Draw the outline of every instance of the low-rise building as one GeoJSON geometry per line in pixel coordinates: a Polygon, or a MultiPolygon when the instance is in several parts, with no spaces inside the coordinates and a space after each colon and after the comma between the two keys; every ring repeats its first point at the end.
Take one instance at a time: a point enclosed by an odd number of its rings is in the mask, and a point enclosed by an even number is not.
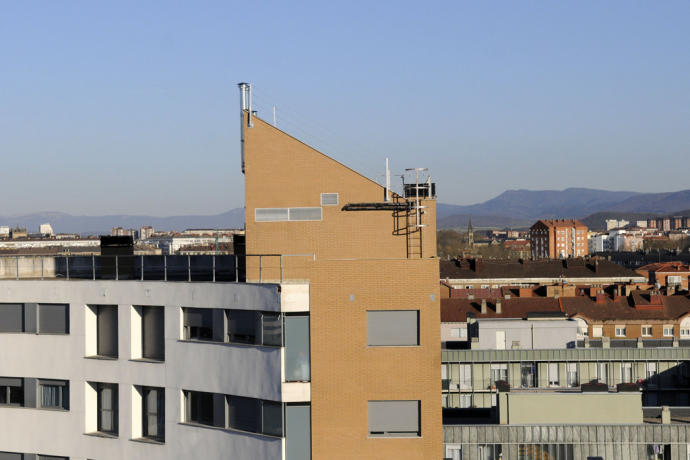
{"type": "Polygon", "coordinates": [[[689,290],[690,264],[679,261],[673,262],[664,262],[648,264],[635,271],[641,275],[647,277],[650,283],[668,287],[672,286],[676,289],[683,290],[689,290]]]}

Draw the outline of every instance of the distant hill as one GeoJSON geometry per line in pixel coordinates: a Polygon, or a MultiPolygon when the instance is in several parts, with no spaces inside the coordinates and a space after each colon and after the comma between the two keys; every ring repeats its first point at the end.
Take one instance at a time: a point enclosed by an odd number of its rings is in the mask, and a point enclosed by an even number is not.
{"type": "Polygon", "coordinates": [[[473,224],[478,227],[527,227],[540,218],[571,218],[590,219],[593,228],[603,228],[603,219],[612,218],[639,219],[658,214],[669,214],[680,215],[677,209],[690,209],[690,190],[665,193],[642,193],[626,191],[610,191],[582,188],[570,188],[563,190],[543,190],[539,191],[521,190],[509,190],[492,199],[482,203],[464,206],[439,203],[437,208],[438,228],[466,227],[468,218],[472,216],[473,224]]]}
{"type": "Polygon", "coordinates": [[[81,216],[75,216],[65,213],[49,212],[7,217],[0,216],[0,225],[18,226],[26,227],[29,232],[37,232],[40,224],[45,223],[50,223],[56,233],[105,234],[109,234],[112,227],[137,228],[146,225],[152,226],[157,230],[182,230],[190,228],[244,228],[244,208],[236,208],[221,214],[213,215],[198,215],[159,217],[135,215],[81,216]]]}

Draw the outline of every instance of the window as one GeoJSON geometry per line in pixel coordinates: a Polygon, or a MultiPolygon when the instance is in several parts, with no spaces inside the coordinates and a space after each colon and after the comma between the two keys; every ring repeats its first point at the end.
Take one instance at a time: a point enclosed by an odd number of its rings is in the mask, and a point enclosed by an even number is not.
{"type": "Polygon", "coordinates": [[[321,193],[321,206],[329,206],[338,205],[339,203],[339,197],[338,193],[321,193]]]}
{"type": "Polygon", "coordinates": [[[673,337],[673,329],[674,329],[672,325],[664,325],[663,328],[663,336],[666,337],[673,337]]]}
{"type": "Polygon", "coordinates": [[[558,363],[548,363],[548,374],[549,386],[556,386],[554,387],[560,386],[559,371],[558,367],[559,367],[558,363]]]}
{"type": "Polygon", "coordinates": [[[680,275],[673,275],[667,277],[667,285],[681,285],[682,281],[682,279],[680,275]]]}
{"type": "Polygon", "coordinates": [[[608,363],[599,362],[596,364],[597,374],[597,379],[602,383],[608,383],[608,363]]]}
{"type": "Polygon", "coordinates": [[[184,323],[183,327],[185,340],[204,340],[208,341],[213,340],[213,318],[211,309],[203,308],[183,308],[183,319],[184,323]]]}
{"type": "Polygon", "coordinates": [[[69,307],[65,304],[38,304],[38,333],[55,334],[69,334],[69,307]]]}
{"type": "Polygon", "coordinates": [[[185,421],[187,422],[232,429],[281,437],[283,436],[283,405],[279,402],[236,396],[202,392],[184,391],[185,403],[185,421]]]}
{"type": "Polygon", "coordinates": [[[416,437],[420,436],[420,401],[410,401],[391,400],[387,401],[368,401],[368,414],[369,436],[374,437],[416,437]]]}
{"type": "Polygon", "coordinates": [[[164,361],[165,352],[164,343],[164,308],[155,306],[142,306],[142,357],[146,359],[164,361]]]}
{"type": "Polygon", "coordinates": [[[39,380],[39,403],[41,408],[65,410],[69,410],[69,386],[67,381],[59,380],[39,380]]]}
{"type": "Polygon", "coordinates": [[[566,363],[567,385],[569,387],[577,387],[579,384],[578,366],[577,363],[566,363]]]}
{"type": "Polygon", "coordinates": [[[624,383],[628,383],[632,382],[632,363],[628,362],[625,362],[621,363],[621,382],[624,383]]]}
{"type": "Polygon", "coordinates": [[[305,382],[310,380],[310,335],[309,330],[310,321],[309,316],[303,315],[289,315],[285,317],[285,378],[287,382],[301,381],[305,382]]]}
{"type": "Polygon", "coordinates": [[[615,329],[615,336],[618,337],[625,337],[626,335],[626,327],[624,326],[616,326],[615,329]]]}
{"type": "Polygon", "coordinates": [[[98,417],[97,426],[98,432],[118,435],[118,385],[109,383],[96,383],[97,399],[97,407],[98,417]]]}
{"type": "Polygon", "coordinates": [[[419,310],[387,310],[385,311],[367,311],[367,345],[372,346],[415,346],[419,345],[419,310]]]}
{"type": "Polygon", "coordinates": [[[451,331],[451,337],[453,338],[457,338],[466,339],[467,337],[467,329],[465,328],[452,328],[451,331]]]}
{"type": "Polygon", "coordinates": [[[681,338],[686,338],[686,339],[690,337],[690,328],[681,328],[680,330],[680,334],[681,338]]]}
{"type": "MultiPolygon", "coordinates": [[[[563,460],[576,460],[574,453],[574,444],[518,444],[518,460],[556,459],[563,460]]],[[[599,457],[586,457],[589,458],[601,458],[599,457]]]]}
{"type": "Polygon", "coordinates": [[[289,208],[289,221],[318,221],[322,220],[322,207],[301,207],[299,208],[289,208]]]}
{"type": "Polygon", "coordinates": [[[260,222],[298,221],[318,221],[322,220],[322,207],[296,207],[294,208],[255,208],[255,221],[260,222]]]}
{"type": "Polygon", "coordinates": [[[507,364],[503,363],[504,364],[491,364],[490,369],[490,376],[492,385],[497,381],[503,381],[507,382],[508,380],[507,368],[508,368],[507,364]]]}
{"type": "Polygon", "coordinates": [[[655,362],[647,362],[646,365],[646,379],[650,379],[657,375],[657,366],[655,362]]]}
{"type": "Polygon", "coordinates": [[[111,305],[98,305],[95,309],[97,320],[97,355],[105,357],[118,358],[118,331],[117,306],[111,305]]]}
{"type": "Polygon", "coordinates": [[[165,391],[163,388],[147,387],[143,387],[142,412],[142,437],[151,438],[163,442],[165,438],[165,391]]]}
{"type": "Polygon", "coordinates": [[[536,379],[536,368],[535,363],[529,362],[527,363],[521,363],[520,367],[521,371],[521,387],[526,388],[531,388],[535,387],[536,379]]]}
{"type": "Polygon", "coordinates": [[[601,326],[593,326],[592,329],[592,337],[595,338],[601,338],[603,334],[603,327],[601,326]]]}
{"type": "Polygon", "coordinates": [[[473,406],[472,401],[472,393],[460,393],[460,397],[459,404],[460,408],[470,408],[473,406]]]}
{"type": "Polygon", "coordinates": [[[645,325],[641,327],[641,335],[644,337],[651,337],[652,335],[652,326],[650,325],[645,325]]]}
{"type": "Polygon", "coordinates": [[[478,460],[502,460],[502,444],[480,444],[476,447],[478,448],[478,460]]]}
{"type": "Polygon", "coordinates": [[[459,389],[472,389],[472,368],[470,364],[459,364],[459,389]]]}
{"type": "MultiPolygon", "coordinates": [[[[229,342],[268,346],[282,346],[282,316],[278,313],[249,310],[228,310],[227,314],[228,334],[227,339],[229,342]]],[[[213,327],[220,327],[217,323],[213,327]]]]}
{"type": "Polygon", "coordinates": [[[22,378],[4,377],[0,377],[0,405],[7,405],[22,406],[24,403],[24,387],[22,378]]]}
{"type": "Polygon", "coordinates": [[[214,403],[214,394],[206,392],[184,391],[186,407],[185,416],[186,422],[212,426],[224,426],[224,423],[214,424],[215,418],[225,414],[215,414],[222,409],[224,410],[224,406],[219,406],[217,410],[214,403]]]}
{"type": "Polygon", "coordinates": [[[0,332],[24,332],[24,323],[23,319],[24,313],[24,309],[22,304],[0,304],[0,332]]]}

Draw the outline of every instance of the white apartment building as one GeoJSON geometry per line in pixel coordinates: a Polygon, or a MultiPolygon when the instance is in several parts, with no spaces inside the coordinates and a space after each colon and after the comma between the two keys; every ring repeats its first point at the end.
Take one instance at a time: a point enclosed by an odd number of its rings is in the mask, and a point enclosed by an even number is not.
{"type": "Polygon", "coordinates": [[[57,459],[98,460],[239,459],[310,459],[309,284],[218,282],[126,281],[90,279],[48,279],[0,279],[0,460],[57,459]]]}

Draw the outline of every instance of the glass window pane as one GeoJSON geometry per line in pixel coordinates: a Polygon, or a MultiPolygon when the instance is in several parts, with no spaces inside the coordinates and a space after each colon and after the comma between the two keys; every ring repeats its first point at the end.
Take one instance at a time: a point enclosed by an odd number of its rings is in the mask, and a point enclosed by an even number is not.
{"type": "Polygon", "coordinates": [[[310,359],[309,336],[309,316],[286,316],[284,324],[285,342],[285,363],[286,381],[310,381],[310,359]]]}
{"type": "Polygon", "coordinates": [[[262,313],[263,344],[273,346],[282,346],[282,319],[280,314],[266,313],[262,313]]]}
{"type": "Polygon", "coordinates": [[[257,344],[257,332],[259,328],[260,313],[256,311],[230,310],[228,317],[228,334],[230,342],[253,344],[257,344]]]}
{"type": "Polygon", "coordinates": [[[262,414],[262,433],[277,436],[282,436],[282,421],[283,417],[282,412],[282,404],[277,402],[263,401],[262,414]]]}

